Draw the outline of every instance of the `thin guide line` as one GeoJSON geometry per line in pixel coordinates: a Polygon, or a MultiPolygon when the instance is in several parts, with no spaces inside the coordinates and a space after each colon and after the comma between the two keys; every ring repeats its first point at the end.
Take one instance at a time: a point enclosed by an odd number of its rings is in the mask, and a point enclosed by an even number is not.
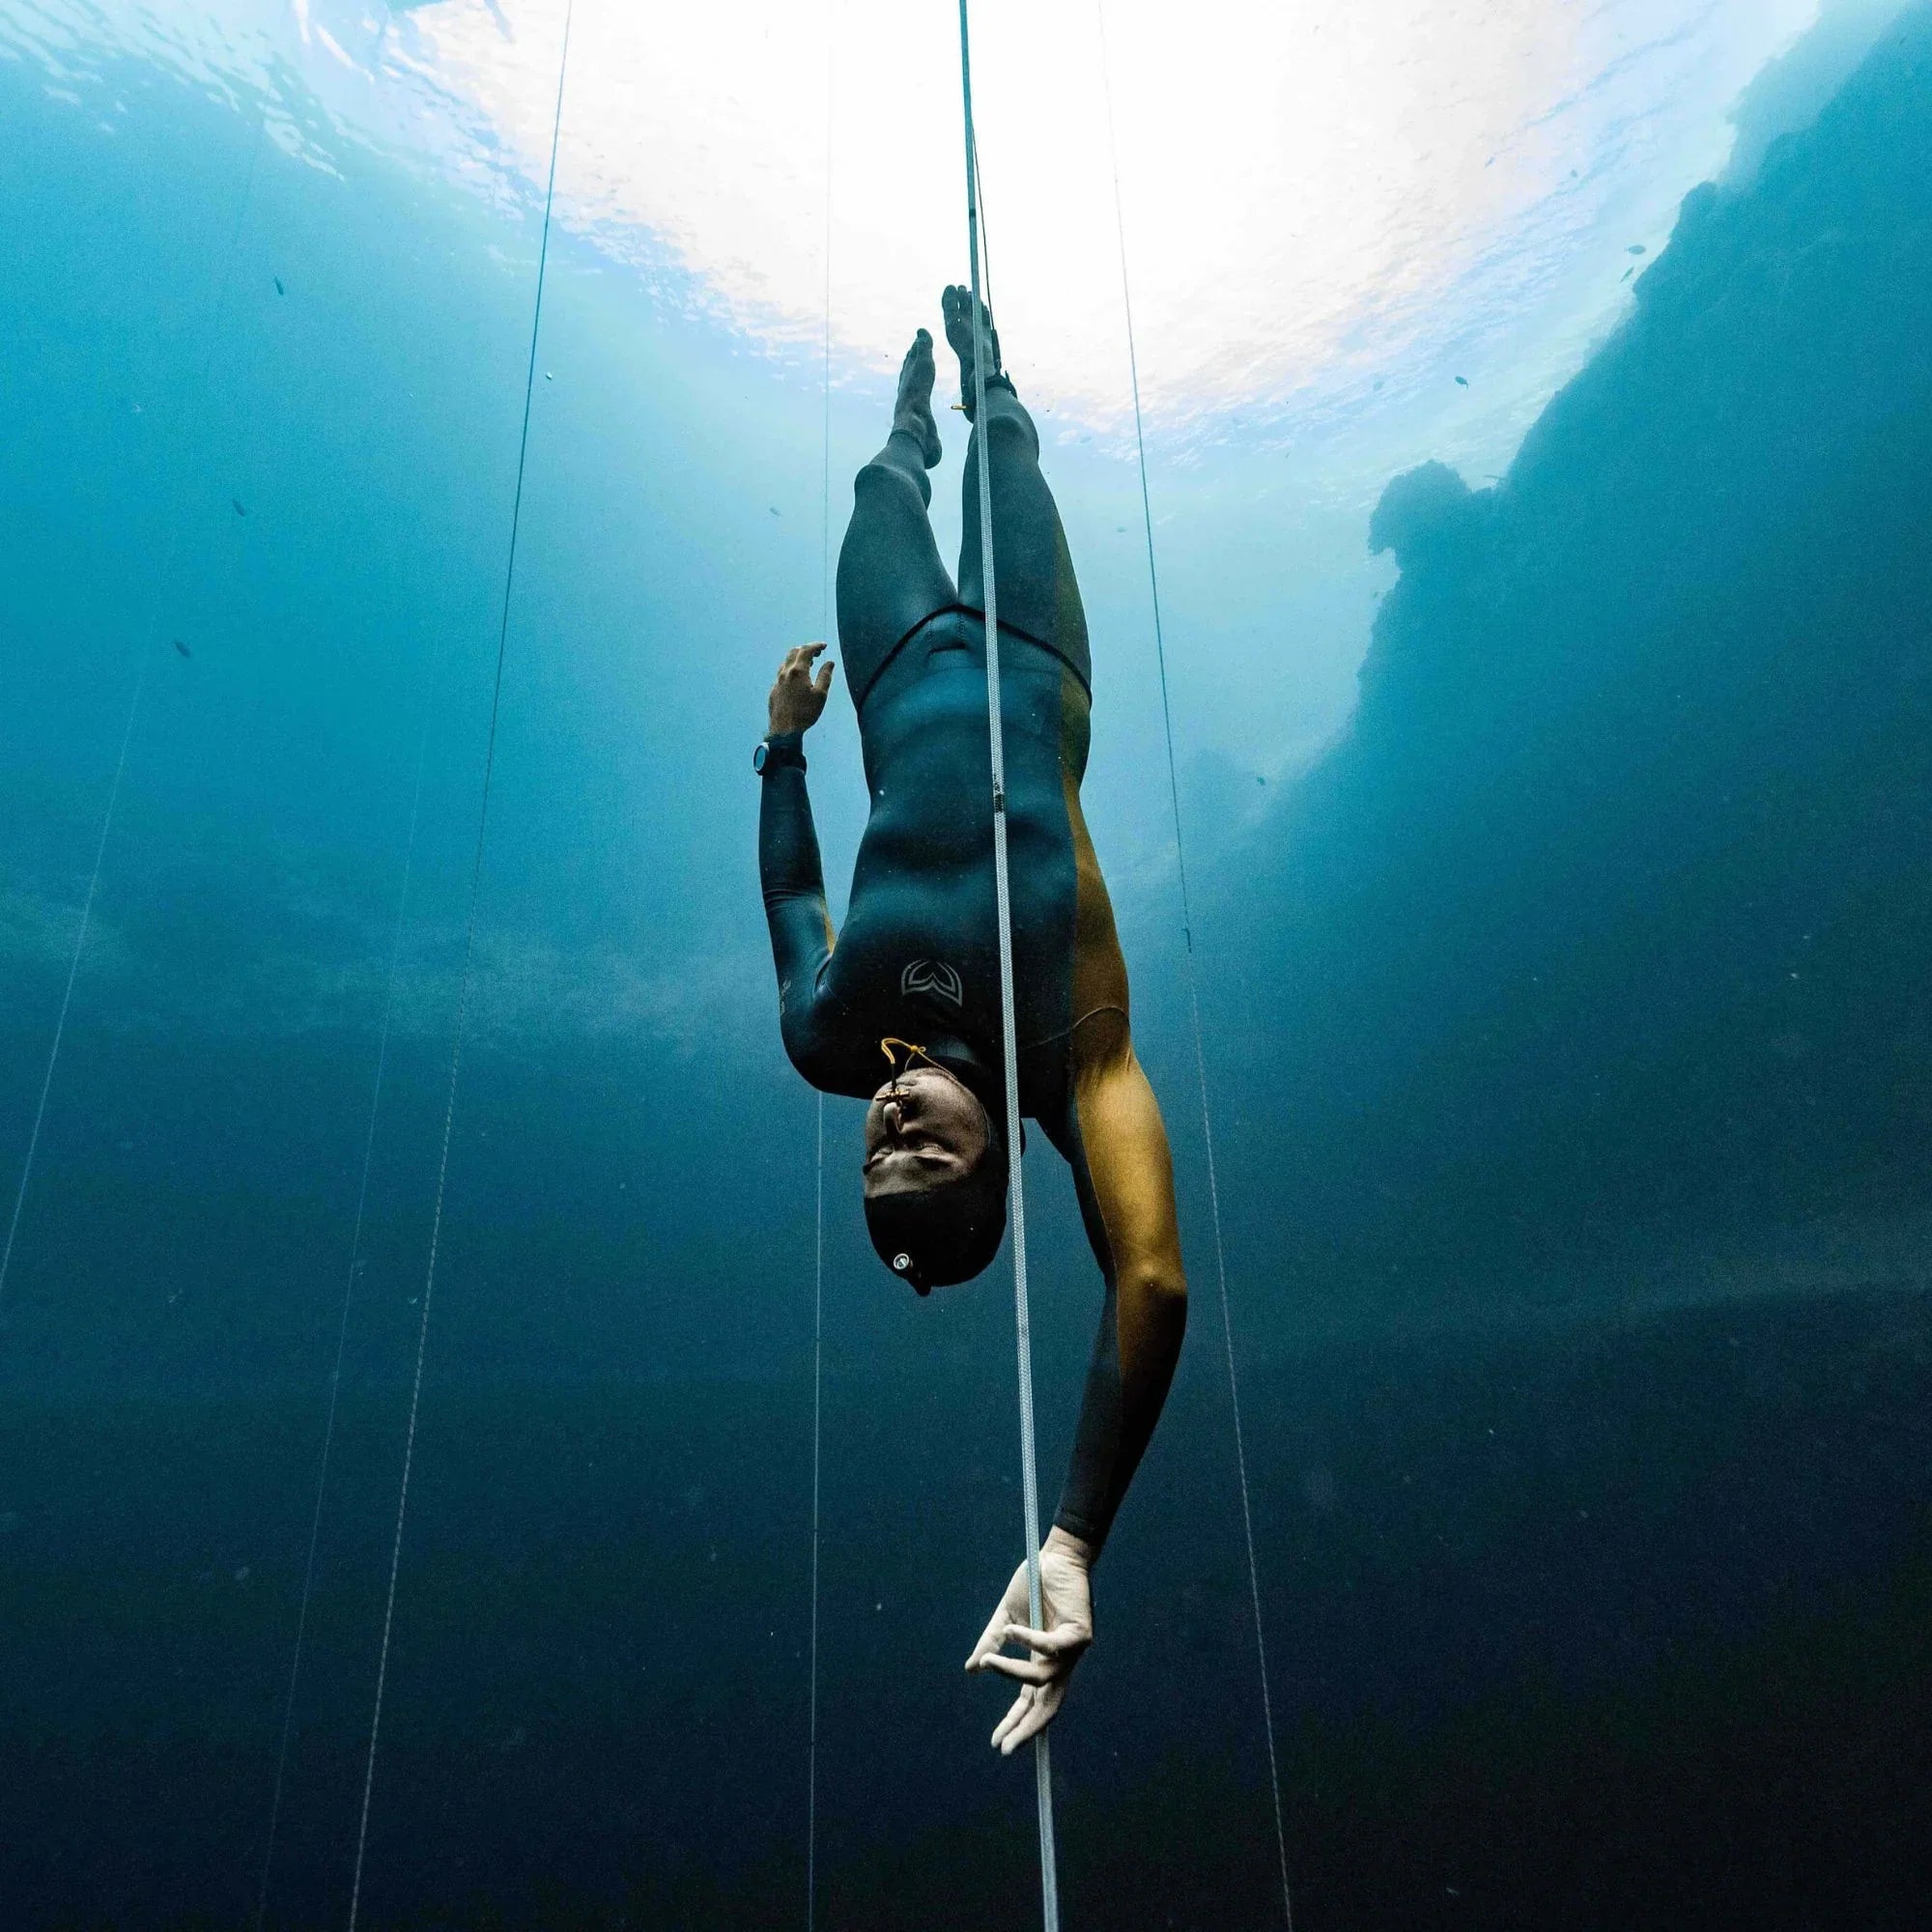
{"type": "Polygon", "coordinates": [[[810,1574],[807,1916],[808,1932],[814,1926],[816,1890],[815,1861],[816,1773],[817,1767],[821,1468],[824,1185],[824,1095],[817,1094],[817,1174],[815,1193],[815,1255],[813,1315],[812,1493],[812,1530],[810,1574]]]}
{"type": "Polygon", "coordinates": [[[1096,0],[1095,11],[1112,177],[1141,495],[1184,943],[1185,971],[1203,1133],[1232,1417],[1285,1924],[1293,1932],[1293,1913],[1252,1508],[1233,1333],[1217,1169],[1207,1073],[1167,668],[1139,380],[1103,0],[1096,0]]]}
{"type": "Polygon", "coordinates": [[[557,159],[574,0],[566,0],[514,497],[476,836],[469,892],[464,952],[446,1094],[429,1250],[421,1307],[361,1800],[348,1927],[355,1932],[364,1877],[374,1778],[391,1643],[403,1536],[419,1414],[428,1330],[440,1245],[454,1115],[469,1006],[472,988],[474,942],[518,545],[557,159]]]}
{"type": "MultiPolygon", "coordinates": [[[[822,1334],[823,1324],[825,1112],[824,1094],[815,1094],[816,1156],[815,1160],[811,1489],[811,1531],[809,1675],[807,1932],[814,1932],[816,1897],[816,1803],[818,1730],[822,1438],[822,1334]]],[[[835,56],[834,21],[837,0],[827,0],[824,180],[822,349],[821,574],[821,638],[829,640],[832,629],[830,550],[830,406],[835,56]]]]}
{"type": "Polygon", "coordinates": [[[147,681],[152,637],[143,644],[142,661],[128,707],[72,949],[8,1228],[4,1250],[0,1250],[0,1310],[4,1310],[5,1291],[28,1190],[35,1168],[41,1136],[89,928],[105,852],[113,825],[125,770],[147,681]]]}
{"type": "MultiPolygon", "coordinates": [[[[141,637],[139,667],[128,705],[66,978],[0,1261],[0,1311],[4,1311],[7,1284],[25,1204],[37,1163],[38,1150],[88,934],[104,859],[117,813],[124,779],[147,687],[161,607],[171,585],[180,546],[184,511],[179,474],[167,544],[155,582],[141,637]]],[[[244,180],[222,268],[197,388],[204,402],[226,314],[239,241],[252,204],[262,143],[262,124],[258,121],[251,132],[244,180]]],[[[176,417],[176,459],[179,471],[181,423],[176,417]]]]}
{"type": "MultiPolygon", "coordinates": [[[[1014,1280],[1015,1324],[1027,1577],[1032,1628],[1042,1626],[1037,1490],[1019,1098],[996,584],[989,451],[982,434],[986,421],[986,366],[985,311],[981,297],[981,254],[978,186],[979,159],[973,109],[968,0],[959,0],[960,57],[974,355],[974,434],[982,438],[977,469],[983,590],[994,866],[999,947],[1003,1058],[1014,1280]]],[[[1034,1752],[1044,1932],[1060,1932],[1050,1748],[1044,1729],[1035,1734],[1034,1752]]]]}
{"type": "Polygon", "coordinates": [[[413,872],[429,733],[430,704],[426,702],[384,988],[368,1116],[341,1303],[298,1619],[286,1689],[275,1776],[254,1922],[260,1932],[266,1920],[292,1736],[296,1696],[304,1652],[307,1621],[312,1602],[322,1519],[338,1413],[340,1388],[355,1285],[359,1265],[381,1101],[384,1086],[408,902],[413,872]]]}

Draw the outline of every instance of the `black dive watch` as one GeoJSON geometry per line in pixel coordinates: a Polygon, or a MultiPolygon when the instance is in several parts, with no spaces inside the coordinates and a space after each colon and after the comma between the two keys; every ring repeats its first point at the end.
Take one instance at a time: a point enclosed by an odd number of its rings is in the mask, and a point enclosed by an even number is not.
{"type": "Polygon", "coordinates": [[[762,778],[790,766],[803,771],[807,768],[800,733],[773,733],[754,747],[752,761],[753,771],[762,778]]]}

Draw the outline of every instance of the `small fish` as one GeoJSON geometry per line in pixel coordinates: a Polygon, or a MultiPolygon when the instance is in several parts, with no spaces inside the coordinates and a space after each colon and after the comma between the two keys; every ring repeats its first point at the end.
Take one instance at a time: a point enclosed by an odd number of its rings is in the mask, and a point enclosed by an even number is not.
{"type": "Polygon", "coordinates": [[[1467,379],[1461,376],[1455,378],[1456,384],[1466,389],[1469,385],[1467,379]]]}
{"type": "Polygon", "coordinates": [[[781,511],[775,506],[768,506],[770,514],[775,517],[781,516],[781,511]]]}
{"type": "Polygon", "coordinates": [[[231,503],[236,515],[245,517],[248,513],[239,500],[231,497],[231,503]]]}
{"type": "Polygon", "coordinates": [[[188,645],[183,640],[178,638],[172,640],[174,647],[181,656],[185,659],[192,657],[192,653],[188,645]]]}
{"type": "Polygon", "coordinates": [[[272,278],[274,287],[278,296],[285,296],[286,292],[282,279],[278,276],[272,278]]]}
{"type": "Polygon", "coordinates": [[[1632,244],[1627,251],[1632,257],[1641,257],[1647,253],[1647,244],[1632,244]]]}
{"type": "Polygon", "coordinates": [[[1627,269],[1621,280],[1620,284],[1629,282],[1634,274],[1634,267],[1627,269]]]}
{"type": "Polygon", "coordinates": [[[1386,379],[1378,379],[1374,384],[1374,390],[1378,392],[1381,391],[1385,385],[1386,379]]]}

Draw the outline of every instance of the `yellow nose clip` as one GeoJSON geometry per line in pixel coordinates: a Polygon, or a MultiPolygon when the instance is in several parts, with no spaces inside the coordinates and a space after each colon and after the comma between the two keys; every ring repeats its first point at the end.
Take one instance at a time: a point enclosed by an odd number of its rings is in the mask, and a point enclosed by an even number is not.
{"type": "Polygon", "coordinates": [[[885,1037],[880,1043],[881,1051],[894,1074],[899,1071],[899,1062],[895,1049],[901,1049],[906,1055],[909,1068],[913,1058],[931,1059],[923,1046],[895,1037],[885,1037]]]}

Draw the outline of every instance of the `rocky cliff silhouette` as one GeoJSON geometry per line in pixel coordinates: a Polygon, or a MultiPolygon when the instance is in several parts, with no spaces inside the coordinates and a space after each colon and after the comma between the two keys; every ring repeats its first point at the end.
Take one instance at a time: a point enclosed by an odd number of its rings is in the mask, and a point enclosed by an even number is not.
{"type": "Polygon", "coordinates": [[[1420,1273],[1499,1283],[1649,1230],[1666,1244],[1828,1217],[1894,1217],[1926,1205],[1932,1134],[1932,5],[1905,12],[1811,127],[1772,143],[1747,182],[1690,194],[1670,244],[1636,281],[1634,313],[1537,423],[1502,482],[1477,493],[1438,464],[1396,479],[1374,513],[1369,541],[1401,564],[1376,627],[1351,732],[1267,820],[1209,901],[1209,1010],[1234,1183],[1282,1204],[1286,1251],[1264,1233],[1250,1260],[1261,1273],[1295,1265],[1333,1285],[1420,1273]]]}

